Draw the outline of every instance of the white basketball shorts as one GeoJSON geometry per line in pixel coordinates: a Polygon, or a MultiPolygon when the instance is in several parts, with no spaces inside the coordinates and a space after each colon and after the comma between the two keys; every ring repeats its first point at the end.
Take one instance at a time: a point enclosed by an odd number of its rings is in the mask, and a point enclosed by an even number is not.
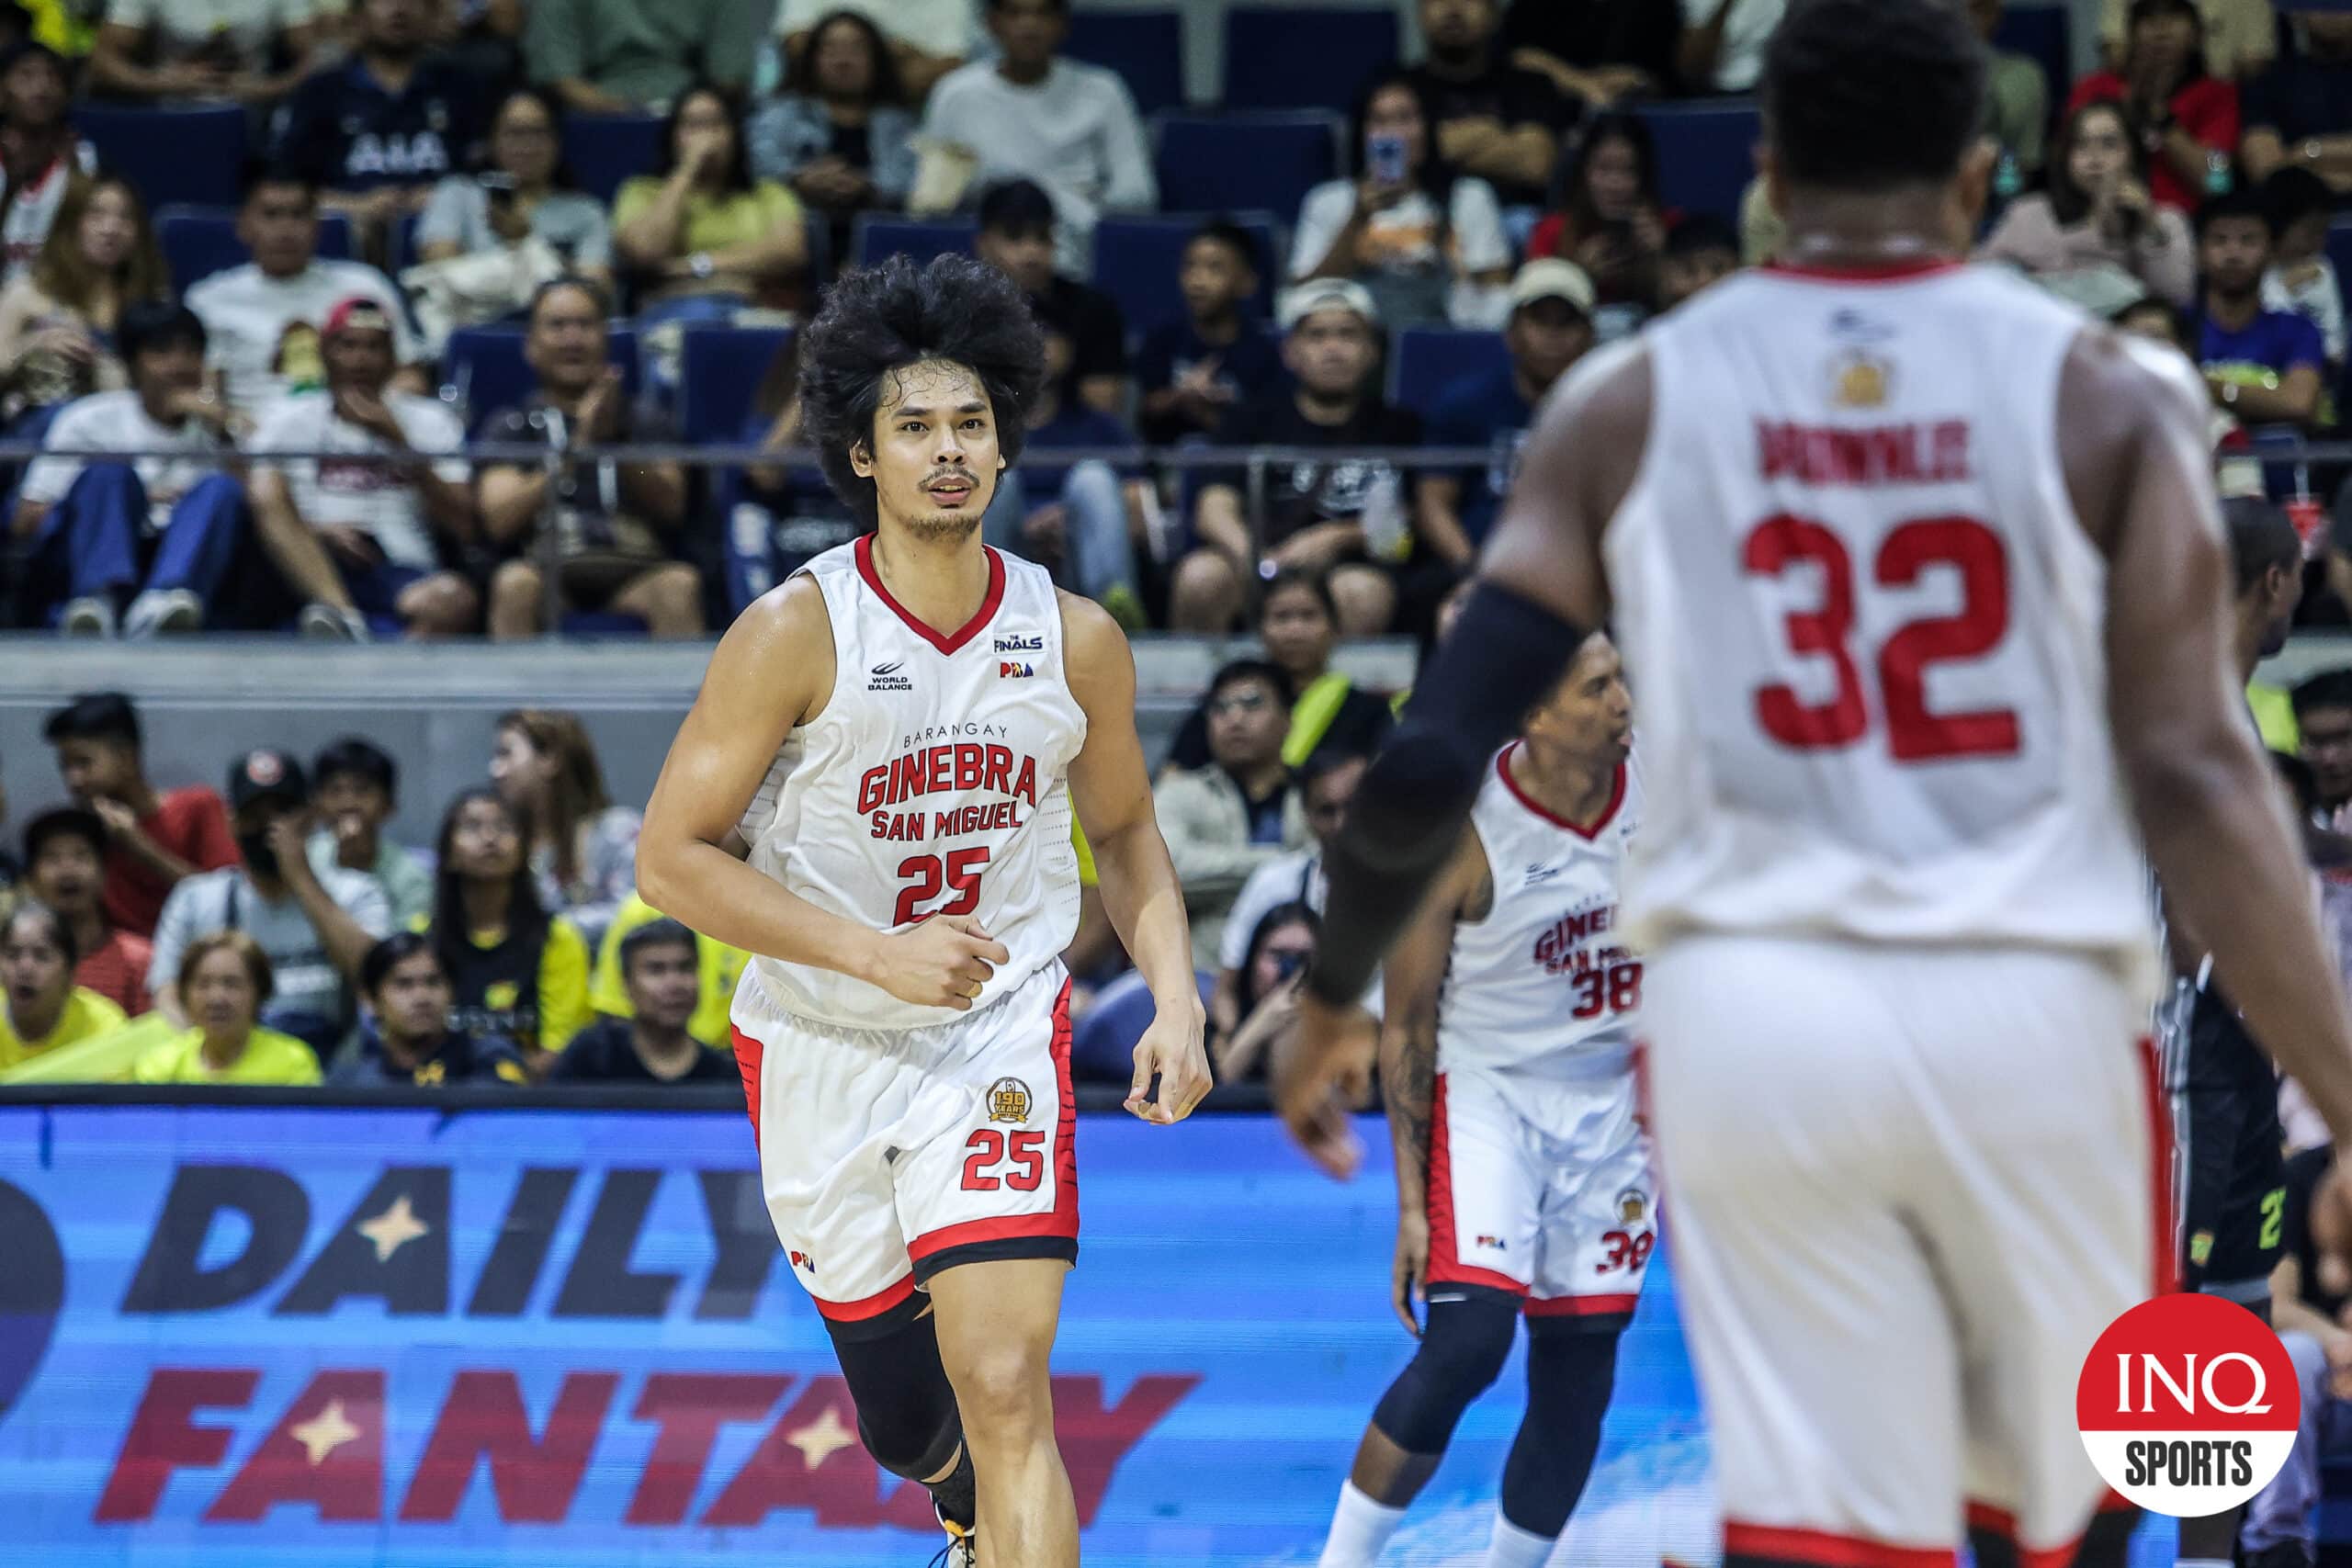
{"type": "Polygon", "coordinates": [[[1687,936],[1649,955],[1645,976],[1645,1058],[1679,1300],[1712,1432],[1727,1559],[1814,1565],[1948,1562],[1967,1524],[2007,1534],[2025,1563],[2064,1563],[2097,1510],[2113,1504],[2079,1440],[2075,1393],[2085,1356],[2113,1318],[2165,1286],[2168,1148],[2144,998],[2091,957],[2030,949],[1910,947],[1687,936]]]}
{"type": "Polygon", "coordinates": [[[1431,1240],[1426,1289],[1438,1295],[1449,1285],[1487,1287],[1518,1296],[1530,1318],[1574,1317],[1596,1328],[1622,1327],[1634,1309],[1656,1236],[1656,1192],[1646,1135],[1638,1125],[1634,1081],[1623,1072],[1581,1078],[1464,1066],[1439,1073],[1433,1089],[1427,1211],[1431,1240]]]}
{"type": "Polygon", "coordinates": [[[944,1025],[909,1031],[842,1031],[778,1010],[748,966],[732,1006],[733,1039],[759,1151],[765,1203],[794,1272],[838,1335],[899,1308],[936,1272],[956,1264],[1009,1258],[1077,1258],[1078,1202],[1067,975],[1057,961],[981,1010],[944,1025]]]}

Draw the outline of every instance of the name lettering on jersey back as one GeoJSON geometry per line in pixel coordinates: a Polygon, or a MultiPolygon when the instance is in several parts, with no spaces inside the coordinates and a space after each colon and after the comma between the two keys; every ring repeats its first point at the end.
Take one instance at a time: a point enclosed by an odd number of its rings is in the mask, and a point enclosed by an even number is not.
{"type": "Polygon", "coordinates": [[[1971,479],[1970,425],[1962,420],[1858,427],[1815,426],[1793,422],[1757,421],[1759,468],[1766,480],[1788,479],[1816,486],[1870,487],[1885,485],[1963,482],[1971,479]]]}
{"type": "Polygon", "coordinates": [[[1003,745],[968,741],[920,745],[927,736],[943,733],[1001,733],[996,726],[955,726],[907,738],[913,749],[887,763],[869,769],[861,776],[857,810],[869,818],[869,837],[887,840],[938,838],[1019,828],[1023,819],[1016,802],[1035,807],[1038,796],[1037,760],[1003,745]],[[1001,800],[930,812],[888,809],[930,795],[949,793],[996,795],[1001,800]]]}

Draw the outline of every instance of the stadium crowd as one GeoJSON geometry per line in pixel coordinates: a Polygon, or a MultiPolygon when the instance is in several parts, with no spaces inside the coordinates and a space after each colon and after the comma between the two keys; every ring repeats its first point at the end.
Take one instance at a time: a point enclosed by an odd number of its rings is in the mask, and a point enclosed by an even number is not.
{"type": "MultiPolygon", "coordinates": [[[[1781,236],[1738,118],[1783,0],[1413,0],[1419,58],[1378,60],[1319,97],[1317,59],[1290,60],[1303,97],[1217,116],[1138,100],[1136,62],[1089,46],[1064,0],[0,0],[0,439],[45,448],[1,473],[0,626],[87,638],[289,632],[318,638],[703,635],[857,526],[801,448],[793,325],[839,269],[897,249],[965,246],[1018,283],[1047,334],[1052,378],[984,531],[1136,628],[1257,635],[1264,652],[1219,668],[1159,771],[1158,809],[1187,898],[1220,1081],[1257,1078],[1291,1023],[1326,892],[1319,858],[1402,694],[1362,690],[1331,663],[1342,637],[1436,635],[1503,501],[1535,405],[1581,357],[1777,250],[1781,236]],[[238,176],[150,145],[227,123],[238,176]],[[1729,138],[1662,137],[1661,111],[1718,104],[1729,138]],[[1315,461],[1253,460],[1262,447],[1315,449],[1315,461]]],[[[370,1086],[729,1083],[728,1003],[747,956],[664,919],[633,891],[637,810],[612,799],[585,728],[560,711],[503,715],[480,785],[447,801],[431,847],[392,841],[399,764],[368,739],[220,759],[223,787],[155,787],[131,700],[101,692],[58,708],[44,730],[70,804],[0,834],[0,1081],[370,1086]]],[[[2202,367],[2225,489],[2284,502],[2304,541],[2302,625],[2352,625],[2352,536],[2338,468],[2263,459],[2265,447],[2333,431],[2350,395],[2337,210],[2352,187],[2352,13],[2250,0],[2103,0],[2095,71],[2014,46],[2020,7],[1971,0],[1991,65],[1984,130],[1997,156],[1980,253],[2202,367]]],[[[2257,1510],[2247,1550],[2307,1548],[2317,1441],[2352,1404],[2352,1327],[2315,1270],[2301,1220],[2324,1150],[2291,1166],[2280,1318],[2319,1412],[2301,1461],[2257,1510]]],[[[2322,848],[2352,832],[2352,670],[2253,696],[2322,848]]],[[[1104,919],[1082,842],[1075,1072],[1120,1085],[1152,1008],[1104,919]]]]}

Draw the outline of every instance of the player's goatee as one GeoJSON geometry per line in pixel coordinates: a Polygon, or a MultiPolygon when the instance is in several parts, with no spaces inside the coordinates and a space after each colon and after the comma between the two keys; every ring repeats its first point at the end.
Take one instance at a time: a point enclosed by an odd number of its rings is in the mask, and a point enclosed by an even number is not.
{"type": "Polygon", "coordinates": [[[906,530],[926,543],[954,543],[968,536],[981,526],[982,517],[978,513],[941,513],[910,516],[902,521],[906,530]]]}

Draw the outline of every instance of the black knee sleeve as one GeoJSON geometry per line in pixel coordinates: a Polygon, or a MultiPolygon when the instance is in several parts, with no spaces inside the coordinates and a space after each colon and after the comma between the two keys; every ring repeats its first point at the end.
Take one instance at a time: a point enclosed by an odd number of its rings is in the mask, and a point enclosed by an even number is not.
{"type": "Polygon", "coordinates": [[[854,1337],[834,1336],[834,1351],[856,1409],[859,1438],[877,1464],[893,1473],[918,1482],[930,1480],[953,1461],[962,1442],[960,1414],[940,1356],[934,1322],[920,1294],[910,1301],[904,1319],[881,1331],[863,1325],[854,1337]]]}
{"type": "Polygon", "coordinates": [[[1501,1515],[1517,1528],[1542,1537],[1556,1537],[1563,1529],[1586,1484],[1600,1441],[1602,1423],[1612,1389],[1618,1335],[1614,1329],[1594,1330],[1572,1319],[1532,1320],[1528,1361],[1529,1405],[1505,1466],[1499,1500],[1501,1515]]]}
{"type": "Polygon", "coordinates": [[[1462,1299],[1430,1301],[1419,1350],[1376,1406],[1372,1424],[1407,1453],[1428,1456],[1442,1453],[1464,1410],[1498,1376],[1511,1348],[1519,1314],[1518,1302],[1501,1292],[1473,1290],[1462,1299]]]}

